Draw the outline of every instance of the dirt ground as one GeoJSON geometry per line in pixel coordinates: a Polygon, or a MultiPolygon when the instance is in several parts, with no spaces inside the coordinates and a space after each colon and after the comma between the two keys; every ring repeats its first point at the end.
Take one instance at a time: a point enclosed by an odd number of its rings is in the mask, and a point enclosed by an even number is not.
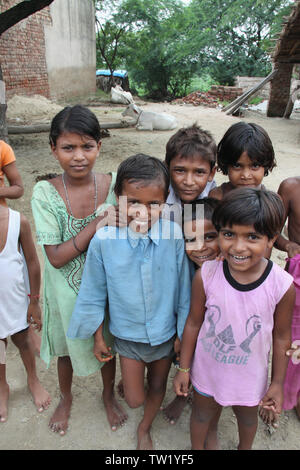
{"type": "MultiPolygon", "coordinates": [[[[134,450],[136,446],[135,430],[142,413],[142,409],[130,410],[122,399],[121,403],[128,412],[129,417],[126,425],[115,432],[111,431],[107,421],[101,399],[102,383],[98,374],[83,378],[75,377],[73,386],[74,400],[68,433],[62,437],[50,431],[48,427],[48,421],[56,406],[59,395],[55,360],[47,370],[44,364],[38,357],[37,362],[40,379],[52,396],[52,403],[49,409],[40,414],[36,411],[26,384],[26,376],[18,352],[9,341],[7,363],[8,379],[11,391],[9,405],[9,417],[7,423],[1,424],[0,443],[0,450],[134,450]]],[[[298,115],[289,120],[278,118],[268,118],[264,115],[248,111],[243,118],[228,116],[220,110],[186,105],[156,104],[147,103],[146,109],[170,113],[178,119],[179,126],[187,126],[196,122],[204,128],[210,130],[217,142],[231,124],[241,120],[261,124],[267,131],[272,139],[276,154],[277,166],[265,180],[265,184],[268,188],[276,191],[283,178],[300,174],[300,123],[298,115]]],[[[18,167],[24,182],[25,193],[21,200],[10,202],[11,207],[23,212],[34,226],[30,206],[31,192],[37,176],[53,172],[61,172],[50,152],[47,133],[24,135],[10,135],[10,142],[16,153],[18,167]]],[[[110,129],[110,137],[103,139],[100,157],[96,164],[96,170],[103,172],[115,171],[123,159],[138,152],[144,152],[163,159],[166,142],[175,131],[157,131],[151,132],[137,131],[133,128],[110,129]]],[[[279,429],[271,435],[267,431],[266,426],[260,421],[253,448],[259,450],[273,450],[300,449],[300,423],[293,410],[282,413],[279,429]]],[[[190,450],[189,426],[190,406],[187,405],[177,424],[172,426],[165,421],[161,411],[154,422],[152,434],[156,450],[190,450]]],[[[221,448],[225,450],[235,449],[238,441],[236,421],[231,408],[225,408],[221,417],[219,429],[221,448]]],[[[124,106],[106,106],[92,107],[101,122],[119,121],[124,106]]],[[[173,398],[172,381],[175,371],[172,367],[169,379],[167,393],[164,401],[165,405],[173,398]]],[[[274,249],[272,259],[283,266],[285,254],[274,249]]],[[[225,177],[217,172],[216,179],[218,184],[225,181],[225,177]]],[[[118,367],[117,374],[117,382],[120,375],[118,367]]]]}

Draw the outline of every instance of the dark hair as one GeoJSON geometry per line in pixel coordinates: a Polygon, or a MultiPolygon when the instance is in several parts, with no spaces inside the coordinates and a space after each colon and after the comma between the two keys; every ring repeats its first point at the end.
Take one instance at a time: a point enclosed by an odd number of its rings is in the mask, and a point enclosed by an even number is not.
{"type": "Polygon", "coordinates": [[[273,146],[270,138],[266,131],[260,126],[254,123],[247,123],[241,121],[230,126],[219,143],[217,149],[217,161],[218,167],[224,175],[228,175],[228,167],[237,163],[243,152],[246,152],[250,160],[257,163],[265,169],[265,177],[276,165],[275,156],[273,146]]]}
{"type": "Polygon", "coordinates": [[[184,204],[183,211],[183,221],[193,221],[198,219],[199,215],[199,209],[197,212],[197,207],[201,205],[203,206],[204,214],[204,219],[211,221],[214,211],[220,203],[220,201],[214,198],[207,197],[205,198],[199,199],[188,204],[184,204]]]}
{"type": "Polygon", "coordinates": [[[166,145],[166,149],[165,162],[169,168],[171,160],[178,156],[185,158],[192,157],[198,155],[210,163],[211,171],[214,167],[216,162],[216,156],[217,146],[215,141],[209,131],[203,130],[195,124],[189,127],[179,129],[169,140],[166,145]]]}
{"type": "Polygon", "coordinates": [[[72,107],[67,106],[54,117],[51,123],[49,138],[50,145],[56,145],[57,140],[61,134],[67,132],[79,134],[83,136],[90,136],[98,143],[101,138],[100,124],[95,114],[86,107],[81,105],[76,105],[72,107]]]}
{"type": "Polygon", "coordinates": [[[114,190],[117,196],[121,196],[124,181],[132,182],[143,181],[147,184],[155,182],[164,185],[165,197],[167,197],[170,183],[169,178],[169,171],[163,162],[157,158],[141,153],[132,156],[123,161],[118,168],[114,190]]]}
{"type": "Polygon", "coordinates": [[[223,227],[227,226],[232,227],[232,225],[253,225],[256,231],[262,235],[266,235],[270,239],[279,234],[283,225],[285,217],[285,211],[283,203],[279,195],[272,191],[263,190],[259,190],[252,188],[239,188],[229,192],[220,203],[213,214],[212,221],[218,232],[223,227]]]}

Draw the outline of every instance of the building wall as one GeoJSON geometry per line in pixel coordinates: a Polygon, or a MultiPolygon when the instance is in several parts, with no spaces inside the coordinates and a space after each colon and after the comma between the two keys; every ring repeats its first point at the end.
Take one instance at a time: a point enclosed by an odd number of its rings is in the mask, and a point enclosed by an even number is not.
{"type": "MultiPolygon", "coordinates": [[[[6,90],[6,98],[8,99],[16,94],[23,95],[29,95],[39,94],[52,99],[73,98],[90,94],[96,90],[96,63],[94,13],[93,0],[55,0],[52,4],[17,24],[5,32],[0,39],[0,59],[6,90]]],[[[1,12],[17,4],[16,0],[0,0],[1,12]]]]}
{"type": "Polygon", "coordinates": [[[50,6],[50,11],[52,19],[52,24],[45,25],[45,39],[46,59],[49,81],[50,93],[52,98],[59,98],[77,96],[83,96],[96,91],[96,53],[94,9],[92,0],[55,0],[50,6]]]}
{"type": "MultiPolygon", "coordinates": [[[[51,24],[51,20],[49,8],[46,8],[25,19],[2,34],[0,41],[0,59],[3,76],[6,88],[6,98],[8,99],[15,94],[23,94],[27,95],[40,94],[50,98],[50,91],[48,81],[48,74],[45,56],[44,24],[51,24]]],[[[2,12],[18,3],[14,0],[2,0],[0,3],[2,12]]]]}

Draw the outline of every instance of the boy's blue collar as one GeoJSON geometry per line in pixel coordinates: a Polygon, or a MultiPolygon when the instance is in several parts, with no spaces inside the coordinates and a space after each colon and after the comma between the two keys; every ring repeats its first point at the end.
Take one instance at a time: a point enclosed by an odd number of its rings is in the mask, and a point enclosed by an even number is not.
{"type": "Polygon", "coordinates": [[[146,234],[142,234],[134,231],[128,226],[127,230],[129,242],[132,247],[133,248],[137,247],[141,239],[145,239],[149,238],[152,242],[158,245],[161,237],[161,229],[160,231],[161,223],[161,219],[159,219],[149,230],[146,234]]]}

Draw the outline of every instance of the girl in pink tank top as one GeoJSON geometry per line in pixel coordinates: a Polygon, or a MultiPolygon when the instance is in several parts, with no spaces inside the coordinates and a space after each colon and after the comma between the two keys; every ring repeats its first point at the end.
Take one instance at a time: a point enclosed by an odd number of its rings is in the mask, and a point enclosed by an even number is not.
{"type": "Polygon", "coordinates": [[[219,246],[224,259],[206,262],[196,274],[193,281],[191,307],[183,334],[179,369],[173,383],[177,395],[186,395],[189,380],[193,383],[194,395],[191,422],[192,449],[217,448],[217,427],[223,406],[232,406],[237,419],[239,434],[238,449],[251,449],[257,427],[258,405],[280,414],[283,401],[283,386],[288,360],[286,352],[291,342],[291,321],[295,295],[292,276],[264,256],[271,249],[281,229],[284,218],[284,207],[279,196],[270,191],[246,188],[233,190],[225,197],[213,214],[213,222],[219,234],[219,246]],[[271,349],[273,352],[271,382],[268,386],[268,364],[271,349]]]}

